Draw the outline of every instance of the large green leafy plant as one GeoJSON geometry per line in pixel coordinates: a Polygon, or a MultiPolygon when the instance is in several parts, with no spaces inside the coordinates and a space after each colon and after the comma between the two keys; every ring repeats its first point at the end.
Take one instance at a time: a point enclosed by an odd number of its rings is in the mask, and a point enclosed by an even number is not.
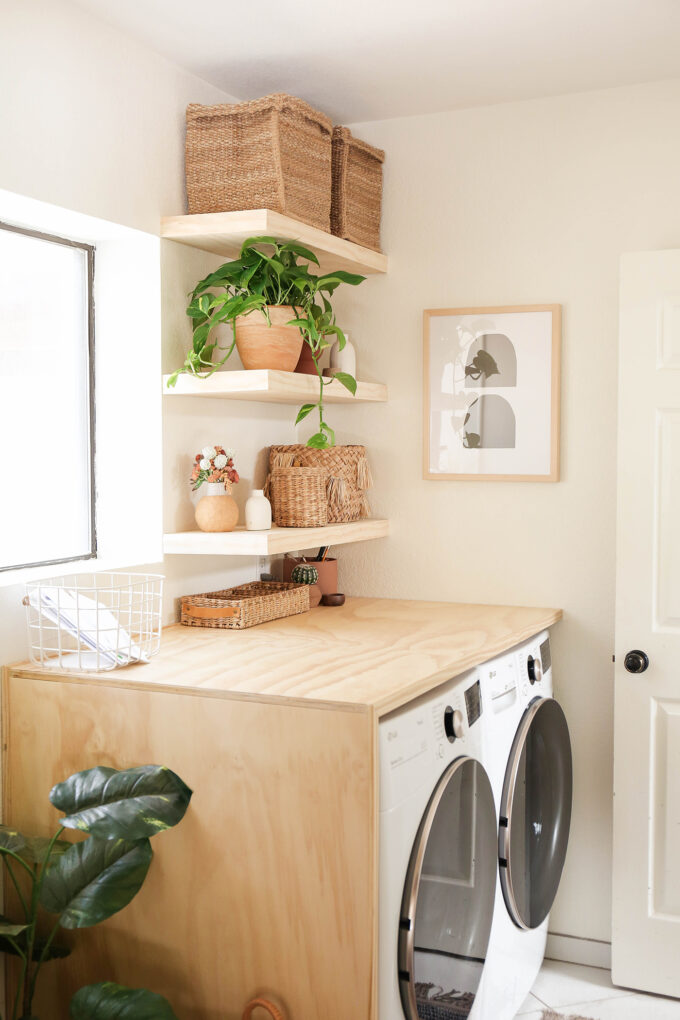
{"type": "MultiPolygon", "coordinates": [[[[20,958],[19,977],[10,1020],[35,1020],[31,1010],[41,967],[51,959],[66,956],[70,951],[55,941],[60,929],[90,928],[123,909],[141,889],[153,856],[150,838],[180,822],[186,811],[192,792],[176,774],[163,766],[147,765],[120,771],[103,766],[74,774],[51,790],[49,800],[64,816],[51,839],[28,836],[5,826],[0,827],[0,854],[23,916],[20,922],[0,917],[0,949],[20,958]],[[60,838],[68,828],[87,835],[87,839],[72,844],[60,838]]],[[[81,989],[73,998],[70,1012],[74,1020],[105,1020],[112,1018],[172,1020],[175,1016],[166,1000],[144,989],[128,989],[110,982],[81,989]]]]}
{"type": "MultiPolygon", "coordinates": [[[[309,265],[319,266],[318,258],[311,250],[292,241],[282,242],[266,235],[245,240],[238,258],[221,266],[198,283],[191,294],[187,312],[193,323],[192,348],[187,352],[183,366],[169,377],[168,386],[174,386],[180,373],[187,373],[203,378],[210,376],[230,358],[236,344],[236,319],[259,309],[269,321],[269,306],[290,305],[295,311],[289,324],[296,324],[311,352],[319,382],[318,402],[302,405],[297,416],[296,425],[317,408],[319,417],[319,429],[308,441],[309,447],[324,448],[334,445],[336,436],[324,418],[324,387],[332,381],[323,377],[319,362],[322,352],[331,345],[330,337],[337,339],[339,349],[344,347],[346,338],[336,321],[330,299],[340,284],[359,285],[366,277],[340,270],[324,275],[315,275],[309,265]],[[214,329],[223,322],[232,326],[231,341],[222,347],[215,338],[214,329]]],[[[349,373],[336,373],[335,378],[354,395],[357,381],[349,373]]]]}

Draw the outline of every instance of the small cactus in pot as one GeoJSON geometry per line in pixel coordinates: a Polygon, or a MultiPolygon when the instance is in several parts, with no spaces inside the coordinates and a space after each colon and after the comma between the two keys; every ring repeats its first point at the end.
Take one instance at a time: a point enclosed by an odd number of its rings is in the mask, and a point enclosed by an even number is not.
{"type": "Polygon", "coordinates": [[[318,570],[310,564],[306,563],[301,563],[295,566],[291,574],[291,581],[295,583],[309,586],[310,608],[315,608],[319,603],[321,599],[321,590],[317,583],[318,581],[318,570]]]}
{"type": "Polygon", "coordinates": [[[309,585],[316,585],[318,581],[318,570],[310,564],[302,563],[295,566],[291,574],[291,580],[295,583],[309,585]]]}

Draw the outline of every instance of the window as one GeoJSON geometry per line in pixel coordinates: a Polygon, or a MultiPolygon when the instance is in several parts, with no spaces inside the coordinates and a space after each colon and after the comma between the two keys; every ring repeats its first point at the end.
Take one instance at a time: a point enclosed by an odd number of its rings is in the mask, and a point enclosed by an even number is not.
{"type": "Polygon", "coordinates": [[[3,485],[0,536],[0,570],[95,557],[96,553],[93,469],[94,441],[93,382],[93,296],[94,248],[89,245],[0,223],[0,469],[3,485]]]}

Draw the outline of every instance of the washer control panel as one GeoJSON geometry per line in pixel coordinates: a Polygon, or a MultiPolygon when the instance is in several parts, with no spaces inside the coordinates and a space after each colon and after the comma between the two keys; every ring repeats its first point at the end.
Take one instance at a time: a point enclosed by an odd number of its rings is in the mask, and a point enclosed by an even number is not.
{"type": "Polygon", "coordinates": [[[470,727],[482,716],[482,707],[481,684],[479,679],[465,690],[465,701],[468,723],[470,727]]]}

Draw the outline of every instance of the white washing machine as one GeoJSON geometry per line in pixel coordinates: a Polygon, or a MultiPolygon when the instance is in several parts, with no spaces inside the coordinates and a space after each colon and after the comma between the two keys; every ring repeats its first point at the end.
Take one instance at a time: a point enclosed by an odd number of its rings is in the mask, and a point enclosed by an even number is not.
{"type": "Polygon", "coordinates": [[[510,652],[441,686],[381,720],[379,732],[380,776],[380,884],[379,1019],[388,1020],[510,1020],[532,986],[543,957],[549,909],[559,881],[566,849],[571,799],[571,757],[564,715],[552,697],[549,642],[545,633],[510,652]]]}

